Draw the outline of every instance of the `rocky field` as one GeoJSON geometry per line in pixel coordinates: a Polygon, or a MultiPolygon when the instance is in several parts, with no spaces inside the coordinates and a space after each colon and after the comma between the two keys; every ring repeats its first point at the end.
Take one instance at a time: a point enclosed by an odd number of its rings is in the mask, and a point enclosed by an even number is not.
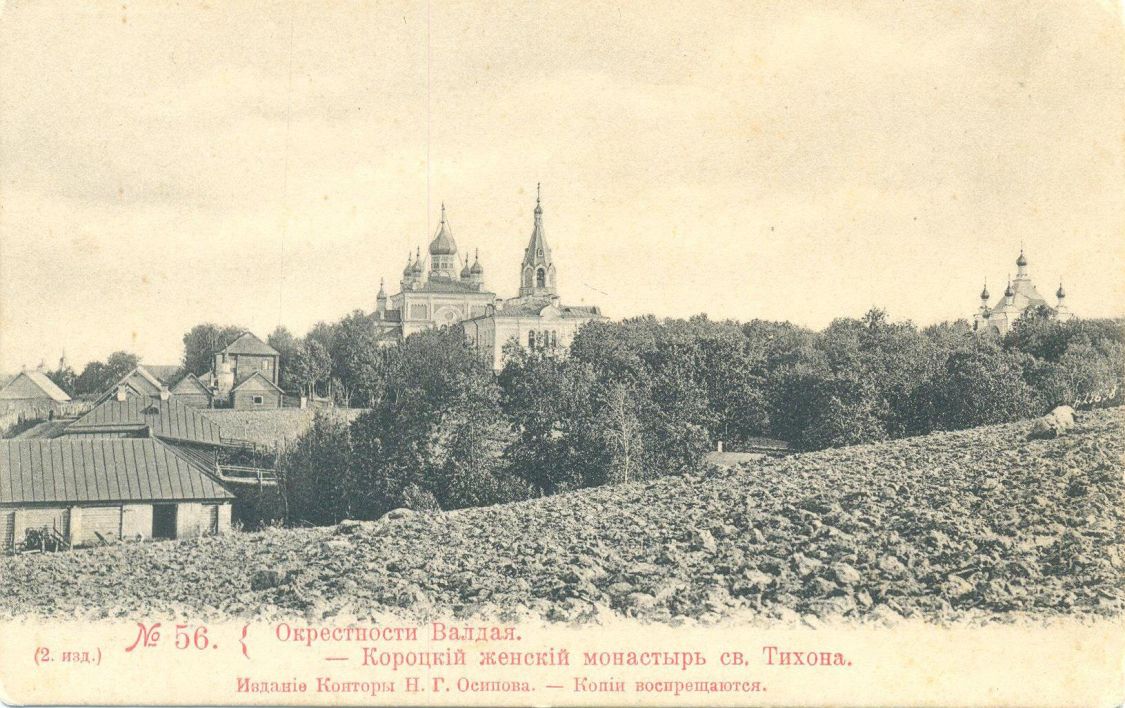
{"type": "Polygon", "coordinates": [[[1083,414],[1072,431],[1058,439],[1027,441],[1028,422],[751,462],[740,467],[563,495],[537,501],[441,514],[422,514],[315,529],[279,530],[176,542],[136,544],[63,553],[0,559],[0,615],[37,614],[103,616],[190,614],[198,617],[303,615],[311,619],[345,615],[543,616],[550,620],[583,621],[611,612],[663,622],[737,617],[808,622],[847,618],[893,622],[902,617],[979,621],[1125,615],[1125,414],[1116,409],[1083,414]]]}

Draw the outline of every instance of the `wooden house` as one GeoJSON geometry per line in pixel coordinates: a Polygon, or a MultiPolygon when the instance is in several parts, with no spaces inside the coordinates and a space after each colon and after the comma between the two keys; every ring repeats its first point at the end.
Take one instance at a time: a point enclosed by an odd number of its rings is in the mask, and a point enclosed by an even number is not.
{"type": "Polygon", "coordinates": [[[21,372],[0,389],[0,413],[11,410],[58,410],[59,405],[71,401],[70,397],[43,372],[34,370],[21,372]]]}
{"type": "Polygon", "coordinates": [[[194,459],[156,438],[66,436],[49,440],[0,440],[0,546],[7,551],[23,543],[29,530],[36,529],[65,545],[74,546],[103,544],[121,539],[181,538],[229,531],[234,496],[194,459]]]}
{"type": "Polygon", "coordinates": [[[170,392],[175,399],[185,405],[196,408],[211,408],[213,396],[211,389],[206,386],[198,377],[191,373],[187,373],[170,386],[170,392]]]}
{"type": "Polygon", "coordinates": [[[231,404],[234,409],[259,409],[278,408],[282,407],[284,395],[283,391],[260,372],[255,372],[233,388],[230,395],[231,404]]]}

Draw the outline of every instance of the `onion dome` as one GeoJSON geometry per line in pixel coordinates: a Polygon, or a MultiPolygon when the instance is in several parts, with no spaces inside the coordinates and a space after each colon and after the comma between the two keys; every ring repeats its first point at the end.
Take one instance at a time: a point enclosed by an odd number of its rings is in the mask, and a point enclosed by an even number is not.
{"type": "Polygon", "coordinates": [[[1059,287],[1056,293],[1056,297],[1060,300],[1065,298],[1066,294],[1061,282],[1060,283],[1059,287]]]}
{"type": "Polygon", "coordinates": [[[483,267],[479,261],[479,249],[475,254],[474,262],[471,268],[471,274],[476,275],[482,275],[484,271],[483,267]]]}
{"type": "Polygon", "coordinates": [[[460,272],[461,279],[466,279],[470,278],[472,273],[468,258],[466,258],[463,267],[460,272]]]}
{"type": "Polygon", "coordinates": [[[420,256],[420,249],[416,249],[416,253],[415,260],[411,267],[411,273],[420,275],[423,271],[422,262],[420,256]]]}
{"type": "Polygon", "coordinates": [[[429,245],[429,253],[432,255],[454,255],[457,251],[457,247],[448,227],[446,220],[444,203],[442,205],[442,214],[438,232],[429,245]]]}
{"type": "Polygon", "coordinates": [[[380,287],[376,297],[379,299],[386,299],[387,295],[384,286],[384,282],[382,278],[380,281],[380,287]]]}
{"type": "Polygon", "coordinates": [[[1021,267],[1025,267],[1028,263],[1026,258],[1022,249],[1021,249],[1020,253],[1016,262],[1017,266],[1021,267]]]}
{"type": "Polygon", "coordinates": [[[1005,297],[1011,298],[1015,294],[1010,282],[1009,282],[1004,293],[1005,297]]]}
{"type": "Polygon", "coordinates": [[[403,270],[403,276],[409,276],[412,272],[412,268],[413,264],[409,252],[406,264],[403,270]]]}
{"type": "Polygon", "coordinates": [[[980,294],[980,300],[988,300],[991,296],[987,288],[986,283],[980,294]]]}

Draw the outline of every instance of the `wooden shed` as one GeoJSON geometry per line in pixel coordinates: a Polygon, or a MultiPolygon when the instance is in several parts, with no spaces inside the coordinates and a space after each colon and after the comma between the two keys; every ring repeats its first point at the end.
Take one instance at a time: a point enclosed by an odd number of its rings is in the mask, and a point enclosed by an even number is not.
{"type": "Polygon", "coordinates": [[[57,411],[60,405],[70,401],[70,397],[41,371],[24,371],[14,377],[0,388],[0,413],[8,411],[50,410],[57,411]]]}
{"type": "Polygon", "coordinates": [[[234,495],[187,455],[155,438],[100,438],[65,437],[47,440],[0,440],[0,547],[9,550],[22,543],[29,529],[41,529],[72,546],[92,545],[122,539],[181,538],[229,531],[234,495]]]}
{"type": "Polygon", "coordinates": [[[251,376],[236,386],[231,393],[231,404],[234,409],[265,409],[282,407],[284,394],[282,390],[260,372],[254,372],[251,376]]]}

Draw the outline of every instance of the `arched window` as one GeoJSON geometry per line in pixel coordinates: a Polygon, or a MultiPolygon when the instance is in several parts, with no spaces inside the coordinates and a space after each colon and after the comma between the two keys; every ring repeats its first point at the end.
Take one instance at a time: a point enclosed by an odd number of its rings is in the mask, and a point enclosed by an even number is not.
{"type": "Polygon", "coordinates": [[[536,273],[536,286],[540,288],[545,287],[546,275],[545,269],[539,268],[536,273]]]}
{"type": "Polygon", "coordinates": [[[529,349],[535,349],[536,341],[535,331],[530,331],[528,334],[528,345],[529,349]]]}
{"type": "Polygon", "coordinates": [[[552,331],[550,334],[550,346],[553,348],[557,347],[557,332],[552,331]]]}

